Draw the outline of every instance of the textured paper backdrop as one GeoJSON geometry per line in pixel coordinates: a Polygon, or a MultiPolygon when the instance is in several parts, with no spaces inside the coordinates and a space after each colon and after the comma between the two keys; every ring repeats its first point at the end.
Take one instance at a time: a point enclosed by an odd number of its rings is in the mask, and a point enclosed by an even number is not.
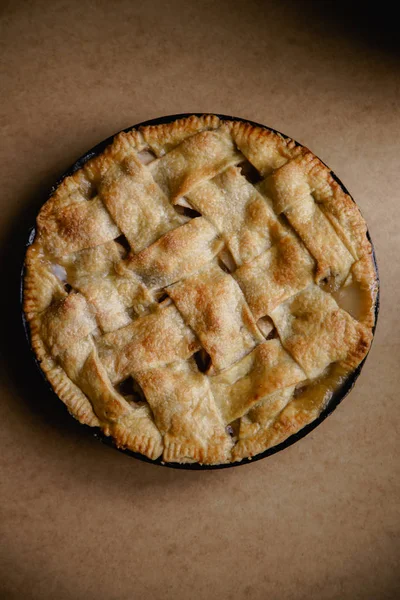
{"type": "Polygon", "coordinates": [[[246,1],[159,2],[53,2],[3,1],[0,5],[1,242],[4,271],[1,281],[3,362],[0,403],[0,599],[103,600],[216,598],[257,600],[344,599],[393,599],[399,596],[399,458],[398,454],[399,406],[399,216],[400,54],[393,38],[394,30],[377,14],[350,12],[343,3],[246,1]],[[382,308],[375,342],[356,388],[336,412],[304,440],[277,455],[249,466],[214,472],[179,472],[141,463],[101,445],[67,415],[62,406],[51,399],[28,360],[18,321],[17,289],[20,254],[25,233],[48,188],[75,159],[100,140],[129,125],[161,115],[192,111],[218,112],[240,116],[273,126],[308,146],[334,170],[356,198],[368,222],[376,247],[382,283],[382,308]]]}

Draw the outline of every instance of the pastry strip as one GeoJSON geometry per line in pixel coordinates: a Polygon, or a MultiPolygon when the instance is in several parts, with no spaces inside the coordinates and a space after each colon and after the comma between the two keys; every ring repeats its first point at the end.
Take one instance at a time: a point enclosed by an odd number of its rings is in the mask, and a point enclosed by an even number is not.
{"type": "Polygon", "coordinates": [[[223,416],[224,422],[229,423],[242,416],[255,405],[274,392],[294,385],[308,378],[301,368],[283,348],[279,340],[275,339],[265,342],[256,347],[252,352],[230,368],[217,375],[210,378],[211,388],[217,404],[223,416]]]}
{"type": "Polygon", "coordinates": [[[187,196],[188,200],[196,210],[209,219],[221,234],[238,266],[249,261],[265,250],[286,233],[285,229],[279,222],[273,211],[262,196],[257,191],[240,173],[239,167],[230,167],[210,181],[204,182],[192,190],[187,196]]]}
{"type": "Polygon", "coordinates": [[[231,365],[253,349],[255,345],[264,339],[257,327],[243,295],[239,287],[232,277],[224,272],[216,265],[211,265],[167,289],[168,294],[173,300],[185,321],[196,333],[203,347],[207,351],[211,358],[213,368],[217,370],[223,369],[231,365]]]}

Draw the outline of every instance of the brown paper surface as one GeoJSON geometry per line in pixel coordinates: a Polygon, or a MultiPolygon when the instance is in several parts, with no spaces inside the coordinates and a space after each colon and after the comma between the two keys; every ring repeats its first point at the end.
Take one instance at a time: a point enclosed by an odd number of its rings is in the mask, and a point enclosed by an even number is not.
{"type": "Polygon", "coordinates": [[[399,269],[399,212],[400,58],[390,25],[381,15],[350,12],[345,3],[318,2],[222,1],[72,2],[57,0],[50,2],[3,1],[0,6],[1,202],[2,298],[2,362],[0,416],[0,599],[47,600],[209,599],[216,598],[256,600],[347,599],[393,599],[399,597],[399,429],[400,339],[398,311],[399,269]],[[193,111],[216,112],[247,118],[274,127],[308,146],[339,175],[361,207],[376,246],[382,286],[380,318],[374,344],[356,387],[335,413],[303,440],[280,453],[256,463],[222,471],[199,472],[177,471],[139,462],[100,444],[52,399],[29,360],[19,321],[18,278],[21,253],[30,224],[48,189],[75,159],[96,143],[123,128],[156,116],[193,111]]]}

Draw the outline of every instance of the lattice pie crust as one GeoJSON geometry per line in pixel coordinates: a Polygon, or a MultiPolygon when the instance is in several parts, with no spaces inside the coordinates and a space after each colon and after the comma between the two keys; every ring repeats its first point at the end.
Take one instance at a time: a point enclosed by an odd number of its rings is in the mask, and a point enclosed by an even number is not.
{"type": "Polygon", "coordinates": [[[110,147],[62,182],[38,214],[36,236],[26,255],[25,312],[30,325],[33,348],[51,385],[76,419],[90,426],[98,426],[121,447],[169,462],[225,463],[251,457],[279,443],[317,418],[337,387],[359,364],[370,348],[377,288],[374,266],[364,220],[352,199],[343,190],[329,171],[309,150],[271,131],[242,122],[222,121],[210,116],[185,118],[165,125],[150,126],[117,135],[110,147]],[[348,311],[340,306],[347,289],[357,294],[357,306],[348,311]]]}

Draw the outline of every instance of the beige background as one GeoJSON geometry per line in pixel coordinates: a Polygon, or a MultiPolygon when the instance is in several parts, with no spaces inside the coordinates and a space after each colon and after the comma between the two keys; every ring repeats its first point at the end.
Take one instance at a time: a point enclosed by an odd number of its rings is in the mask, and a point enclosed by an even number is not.
{"type": "Polygon", "coordinates": [[[4,364],[0,408],[0,599],[211,599],[393,599],[399,596],[399,383],[399,213],[400,57],[390,13],[386,24],[376,13],[346,9],[342,3],[274,1],[90,2],[1,2],[1,75],[0,210],[4,274],[1,280],[3,315],[2,335],[4,364]],[[75,159],[100,140],[129,125],[160,115],[194,111],[212,111],[245,117],[278,128],[308,146],[334,169],[356,198],[370,226],[378,256],[382,285],[381,315],[374,345],[356,388],[335,413],[305,439],[281,453],[252,465],[223,471],[201,472],[174,471],[142,463],[102,446],[51,399],[27,357],[18,321],[17,298],[18,266],[24,236],[48,188],[75,159]]]}

